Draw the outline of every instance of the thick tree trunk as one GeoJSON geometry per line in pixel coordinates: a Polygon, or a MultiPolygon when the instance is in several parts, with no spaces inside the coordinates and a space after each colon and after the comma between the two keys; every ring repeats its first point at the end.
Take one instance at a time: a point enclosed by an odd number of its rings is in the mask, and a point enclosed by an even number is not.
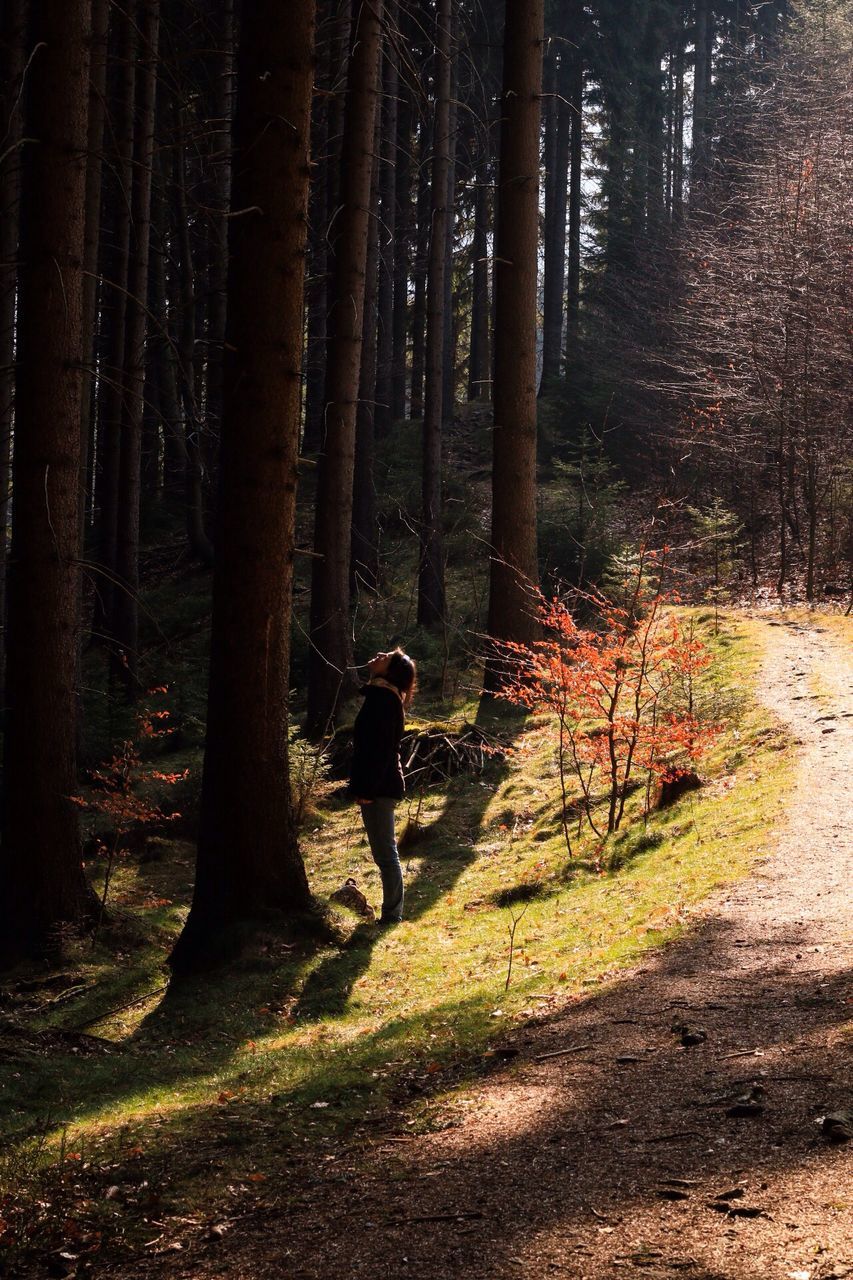
{"type": "MultiPolygon", "coordinates": [[[[538,585],[536,526],[536,329],[539,179],[539,141],[544,0],[507,0],[498,199],[498,240],[495,261],[496,297],[492,549],[488,630],[492,640],[530,643],[538,634],[532,590],[538,585]]],[[[501,664],[488,663],[485,688],[492,691],[501,685],[501,664]]]]}
{"type": "Polygon", "coordinates": [[[0,859],[0,953],[6,961],[57,949],[64,929],[81,927],[89,904],[82,868],[77,815],[71,798],[77,790],[75,685],[80,551],[80,428],[83,385],[82,274],[85,234],[85,197],[91,0],[42,0],[32,13],[26,93],[21,192],[21,261],[19,277],[13,537],[9,569],[9,614],[2,840],[0,859]]]}
{"type": "Polygon", "coordinates": [[[442,509],[441,449],[443,415],[446,300],[448,203],[450,191],[450,104],[452,73],[451,46],[452,0],[439,0],[436,13],[435,42],[435,103],[431,181],[432,196],[427,285],[426,344],[423,430],[422,504],[417,618],[419,624],[430,627],[443,621],[445,610],[445,593],[441,519],[442,509]]]}
{"type": "Polygon", "coordinates": [[[546,137],[546,153],[548,164],[546,169],[543,301],[543,339],[541,392],[552,390],[560,377],[563,339],[563,308],[566,260],[566,220],[571,129],[571,110],[569,100],[572,51],[562,49],[559,68],[553,67],[551,80],[553,96],[548,106],[548,121],[546,137]]]}
{"type": "Polygon", "coordinates": [[[346,116],[342,149],[340,198],[329,243],[332,257],[323,447],[319,458],[311,603],[307,727],[312,734],[323,734],[332,723],[340,696],[352,682],[346,672],[351,663],[349,564],[356,411],[360,374],[365,277],[383,0],[362,0],[356,11],[348,80],[346,116]]]}
{"type": "Polygon", "coordinates": [[[169,961],[176,975],[206,967],[216,957],[228,926],[273,912],[293,913],[310,906],[311,897],[298,846],[291,801],[288,756],[289,644],[303,337],[303,303],[315,4],[310,0],[291,0],[286,23],[281,22],[280,0],[257,0],[244,8],[238,60],[233,209],[245,212],[231,221],[224,411],[222,428],[217,553],[214,575],[211,667],[196,883],[190,916],[169,961]]]}
{"type": "Polygon", "coordinates": [[[18,244],[22,116],[20,96],[25,60],[25,0],[5,0],[0,16],[0,128],[4,136],[0,159],[0,694],[2,694],[5,657],[6,585],[6,564],[9,518],[11,452],[14,394],[14,341],[18,244]]]}
{"type": "Polygon", "coordinates": [[[131,207],[133,225],[131,262],[128,277],[128,305],[125,361],[127,388],[121,436],[119,479],[120,498],[116,530],[116,570],[118,585],[114,595],[112,636],[120,659],[120,669],[130,695],[137,690],[139,674],[139,549],[141,470],[151,219],[151,198],[156,108],[157,67],[160,14],[159,0],[140,0],[137,112],[134,146],[134,174],[131,207]]]}

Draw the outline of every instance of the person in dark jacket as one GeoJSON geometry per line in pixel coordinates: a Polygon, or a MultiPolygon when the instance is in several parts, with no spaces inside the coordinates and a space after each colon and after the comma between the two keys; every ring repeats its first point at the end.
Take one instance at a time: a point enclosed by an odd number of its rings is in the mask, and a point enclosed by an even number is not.
{"type": "Polygon", "coordinates": [[[416,682],[416,664],[400,648],[390,652],[380,652],[368,663],[369,681],[363,688],[364,702],[355,720],[353,735],[354,745],[350,783],[352,794],[359,805],[372,856],[381,873],[383,899],[380,924],[396,924],[402,919],[404,895],[403,880],[395,834],[395,806],[404,795],[405,787],[400,758],[400,744],[403,733],[406,712],[414,694],[416,682]]]}

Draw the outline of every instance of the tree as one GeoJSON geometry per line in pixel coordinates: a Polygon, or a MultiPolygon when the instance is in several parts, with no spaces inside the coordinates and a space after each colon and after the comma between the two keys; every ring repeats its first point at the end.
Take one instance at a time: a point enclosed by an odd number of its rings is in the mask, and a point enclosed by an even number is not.
{"type": "Polygon", "coordinates": [[[312,572],[307,727],[313,735],[323,734],[332,722],[341,695],[350,685],[347,670],[351,663],[349,561],[350,555],[356,411],[360,376],[370,195],[374,156],[374,133],[381,40],[382,0],[362,0],[355,11],[342,148],[339,202],[329,233],[331,268],[323,442],[319,459],[312,572]]]}
{"type": "MultiPolygon", "coordinates": [[[[495,353],[491,560],[488,630],[490,639],[531,643],[538,631],[529,593],[538,581],[536,531],[536,316],[537,290],[540,108],[544,26],[544,0],[507,0],[495,268],[495,353]]],[[[501,673],[497,664],[487,665],[485,689],[492,691],[500,686],[501,673]]]]}
{"type": "Polygon", "coordinates": [[[142,435],[143,425],[151,217],[151,194],[155,127],[160,9],[159,0],[140,0],[139,28],[140,58],[138,65],[137,114],[134,143],[134,172],[131,204],[132,226],[132,250],[128,284],[129,295],[125,339],[126,394],[122,422],[119,464],[119,503],[116,527],[116,567],[119,583],[113,598],[112,636],[123,658],[121,668],[131,695],[138,685],[139,575],[139,529],[142,435]]]}
{"type": "Polygon", "coordinates": [[[208,715],[196,881],[191,913],[169,961],[175,974],[206,966],[219,945],[223,927],[273,911],[292,913],[309,907],[311,897],[298,846],[291,801],[288,754],[289,645],[297,462],[300,418],[304,283],[315,12],[314,0],[294,0],[283,24],[278,0],[255,0],[244,5],[239,49],[232,212],[242,215],[231,219],[226,353],[208,715]]]}
{"type": "Polygon", "coordinates": [[[425,362],[421,539],[417,619],[421,625],[434,626],[443,620],[445,608],[445,595],[441,521],[441,451],[444,386],[446,302],[446,275],[448,271],[447,237],[450,180],[451,80],[452,71],[451,48],[452,0],[438,0],[435,23],[435,109],[431,174],[432,195],[427,274],[426,347],[425,362]]]}
{"type": "Polygon", "coordinates": [[[133,181],[133,156],[137,42],[137,0],[129,0],[125,8],[112,14],[116,53],[109,129],[112,140],[105,172],[110,175],[109,198],[110,223],[105,238],[102,314],[103,358],[101,362],[98,414],[98,448],[95,502],[97,513],[97,568],[93,632],[97,638],[108,638],[111,632],[115,586],[121,446],[121,429],[125,389],[125,360],[131,240],[131,196],[133,181]]]}
{"type": "Polygon", "coordinates": [[[19,208],[21,115],[20,97],[25,58],[25,0],[7,0],[0,14],[0,127],[4,132],[5,143],[0,152],[0,690],[4,663],[5,634],[6,554],[8,533],[14,373],[14,341],[19,208]]]}
{"type": "Polygon", "coordinates": [[[89,904],[81,860],[77,814],[69,798],[76,789],[76,673],[80,544],[80,428],[83,387],[82,270],[84,247],[91,0],[43,0],[31,13],[29,70],[27,74],[21,190],[21,260],[19,273],[13,535],[9,571],[9,614],[0,891],[0,948],[7,960],[47,952],[57,945],[63,930],[82,926],[89,904]]]}
{"type": "Polygon", "coordinates": [[[760,57],[720,122],[729,146],[703,184],[707,196],[688,216],[678,259],[681,293],[669,299],[667,340],[658,356],[662,386],[680,411],[680,429],[669,436],[681,455],[687,450],[706,487],[716,487],[730,509],[749,520],[754,538],[762,526],[776,535],[776,585],[781,593],[800,564],[807,598],[814,598],[822,566],[833,576],[837,570],[836,499],[849,492],[850,424],[849,249],[847,235],[850,171],[849,134],[853,113],[849,76],[850,16],[828,12],[793,23],[785,45],[769,64],[762,44],[756,44],[752,57],[760,57]],[[755,111],[755,85],[763,79],[760,114],[755,111]]]}

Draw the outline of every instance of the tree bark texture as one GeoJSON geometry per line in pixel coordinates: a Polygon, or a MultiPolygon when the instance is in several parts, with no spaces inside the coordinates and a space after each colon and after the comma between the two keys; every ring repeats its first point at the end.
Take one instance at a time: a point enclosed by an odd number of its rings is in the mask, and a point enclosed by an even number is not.
{"type": "MultiPolygon", "coordinates": [[[[505,33],[500,164],[498,184],[498,238],[495,262],[495,355],[492,548],[488,629],[491,639],[530,642],[538,634],[532,592],[538,583],[536,528],[536,332],[540,105],[542,82],[542,46],[544,31],[544,0],[508,0],[505,33]]],[[[492,691],[500,684],[500,667],[488,664],[485,687],[492,691]]]]}
{"type": "Polygon", "coordinates": [[[428,256],[423,438],[422,500],[417,618],[419,625],[434,626],[444,620],[445,596],[442,531],[442,481],[441,472],[443,404],[445,389],[444,375],[446,303],[448,201],[451,168],[450,149],[452,62],[451,52],[452,0],[439,0],[436,12],[435,41],[435,111],[432,143],[431,186],[432,193],[428,256]]]}
{"type": "Polygon", "coordinates": [[[77,813],[71,799],[77,790],[75,689],[80,547],[80,430],[83,384],[83,278],[91,0],[44,0],[32,10],[28,44],[32,54],[27,76],[22,169],[13,533],[9,570],[9,610],[2,853],[0,857],[0,949],[7,960],[48,952],[57,947],[64,929],[80,927],[89,904],[82,870],[77,813]]]}
{"type": "Polygon", "coordinates": [[[25,63],[25,0],[5,0],[0,16],[0,129],[4,137],[0,162],[0,693],[3,687],[3,671],[5,659],[6,574],[11,468],[11,452],[14,394],[14,339],[18,248],[22,115],[20,94],[25,63]]]}
{"type": "Polygon", "coordinates": [[[323,443],[319,458],[312,577],[307,722],[311,734],[322,734],[332,724],[339,698],[352,685],[346,669],[351,665],[349,566],[356,413],[360,375],[364,297],[382,17],[382,0],[361,0],[355,11],[342,148],[339,202],[330,231],[331,269],[323,443]]]}
{"type": "Polygon", "coordinates": [[[257,0],[244,6],[239,53],[232,208],[247,211],[230,222],[230,260],[216,561],[214,571],[211,663],[196,884],[190,916],[170,960],[177,973],[206,966],[215,952],[224,927],[271,912],[293,913],[310,905],[310,892],[298,847],[291,802],[288,757],[289,647],[298,448],[300,429],[304,286],[315,5],[312,0],[292,0],[283,24],[278,0],[257,0]]]}

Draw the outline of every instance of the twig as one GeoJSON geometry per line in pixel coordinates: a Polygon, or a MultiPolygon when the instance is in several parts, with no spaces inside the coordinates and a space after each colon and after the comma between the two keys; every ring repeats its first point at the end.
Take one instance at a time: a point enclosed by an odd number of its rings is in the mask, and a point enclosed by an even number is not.
{"type": "Polygon", "coordinates": [[[153,991],[119,1006],[108,1010],[68,1030],[78,1031],[95,1024],[115,1014],[147,1001],[167,990],[167,983],[153,991]]]}
{"type": "Polygon", "coordinates": [[[587,1043],[548,1052],[534,1056],[534,1061],[542,1061],[552,1058],[568,1055],[589,1049],[594,1047],[591,1043],[587,1043]]]}
{"type": "Polygon", "coordinates": [[[646,1143],[654,1143],[672,1141],[690,1137],[701,1138],[703,1135],[697,1131],[680,1131],[654,1136],[641,1140],[646,1143]]]}
{"type": "Polygon", "coordinates": [[[460,1211],[456,1212],[431,1215],[418,1215],[410,1217],[386,1220],[386,1225],[395,1225],[415,1223],[424,1223],[470,1219],[483,1219],[486,1215],[481,1211],[460,1211]]]}
{"type": "Polygon", "coordinates": [[[527,910],[530,903],[527,903],[522,910],[517,916],[510,911],[512,923],[508,928],[510,936],[510,944],[508,968],[504,991],[508,990],[510,984],[514,954],[514,940],[517,927],[527,910]]]}

